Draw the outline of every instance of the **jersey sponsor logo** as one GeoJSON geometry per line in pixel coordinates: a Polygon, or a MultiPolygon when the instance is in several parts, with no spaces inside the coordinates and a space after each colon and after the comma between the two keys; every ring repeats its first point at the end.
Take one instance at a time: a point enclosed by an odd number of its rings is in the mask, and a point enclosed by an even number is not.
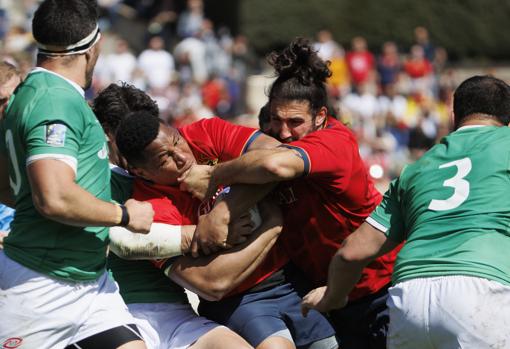
{"type": "Polygon", "coordinates": [[[13,337],[9,338],[3,343],[2,348],[9,349],[14,349],[19,347],[22,343],[23,339],[19,337],[13,337]]]}
{"type": "Polygon", "coordinates": [[[102,148],[99,150],[97,154],[100,159],[106,159],[108,156],[108,150],[106,144],[107,143],[104,143],[102,148]]]}
{"type": "Polygon", "coordinates": [[[57,147],[63,147],[65,143],[65,140],[67,128],[65,125],[56,123],[57,124],[54,124],[46,125],[45,140],[45,142],[49,145],[57,147]]]}

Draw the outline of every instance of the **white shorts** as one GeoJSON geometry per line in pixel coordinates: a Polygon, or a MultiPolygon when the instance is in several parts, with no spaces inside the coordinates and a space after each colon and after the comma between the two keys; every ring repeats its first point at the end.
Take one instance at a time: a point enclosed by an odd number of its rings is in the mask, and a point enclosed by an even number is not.
{"type": "Polygon", "coordinates": [[[388,342],[388,349],[401,349],[405,348],[414,349],[442,349],[465,348],[473,349],[498,348],[510,348],[510,287],[497,282],[475,277],[461,276],[446,276],[444,277],[420,278],[399,283],[389,289],[389,297],[387,303],[390,315],[388,342]]]}
{"type": "Polygon", "coordinates": [[[195,343],[199,338],[211,330],[219,326],[217,323],[197,315],[189,304],[161,303],[134,303],[128,305],[129,310],[135,319],[137,327],[141,332],[148,349],[184,349],[195,343]]]}
{"type": "Polygon", "coordinates": [[[27,268],[12,260],[0,250],[0,346],[9,347],[20,343],[20,348],[55,349],[62,348],[98,333],[123,325],[135,323],[120,295],[116,284],[106,272],[96,281],[72,283],[52,278],[27,268]]]}

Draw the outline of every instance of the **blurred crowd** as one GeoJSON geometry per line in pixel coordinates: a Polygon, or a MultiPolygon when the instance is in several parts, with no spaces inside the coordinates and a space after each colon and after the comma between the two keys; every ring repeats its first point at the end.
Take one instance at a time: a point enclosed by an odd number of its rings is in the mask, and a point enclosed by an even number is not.
{"type": "MultiPolygon", "coordinates": [[[[87,92],[89,99],[112,82],[125,81],[148,92],[158,102],[162,118],[177,126],[216,115],[233,121],[246,120],[242,115],[251,115],[251,126],[259,110],[249,110],[246,101],[246,80],[253,74],[272,75],[264,70],[264,57],[257,57],[244,35],[232,35],[226,27],[217,27],[205,14],[203,0],[188,0],[184,9],[177,11],[172,0],[153,1],[99,0],[101,8],[102,54],[96,67],[93,88],[87,92]],[[128,23],[142,23],[143,31],[141,40],[135,41],[130,31],[117,29],[122,18],[128,23]]],[[[454,70],[448,67],[448,56],[446,50],[431,43],[426,27],[417,27],[414,32],[414,44],[407,50],[402,50],[394,41],[385,42],[381,48],[371,47],[364,37],[352,38],[350,45],[341,46],[327,30],[319,31],[314,39],[316,48],[323,59],[330,61],[331,77],[328,82],[331,99],[331,112],[352,128],[358,137],[360,149],[372,176],[383,183],[397,175],[405,164],[417,158],[449,131],[452,94],[457,82],[454,70]]],[[[33,66],[36,50],[31,34],[30,19],[37,5],[37,0],[0,0],[0,24],[1,54],[4,60],[15,63],[25,75],[33,66]]]]}

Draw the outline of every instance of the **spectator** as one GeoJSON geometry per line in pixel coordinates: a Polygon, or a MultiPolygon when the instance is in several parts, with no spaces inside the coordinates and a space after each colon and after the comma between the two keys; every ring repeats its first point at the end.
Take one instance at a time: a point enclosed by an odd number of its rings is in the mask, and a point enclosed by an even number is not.
{"type": "Polygon", "coordinates": [[[177,25],[177,34],[182,38],[186,38],[196,36],[199,32],[202,27],[202,23],[204,19],[203,6],[203,0],[187,0],[187,8],[184,12],[180,14],[177,25]]]}
{"type": "Polygon", "coordinates": [[[404,65],[404,69],[410,79],[411,84],[410,89],[410,93],[418,93],[424,95],[430,95],[433,69],[431,62],[425,57],[424,50],[421,46],[417,45],[411,46],[410,57],[406,61],[404,65]]]}
{"type": "Polygon", "coordinates": [[[348,52],[346,58],[352,82],[355,88],[364,83],[372,82],[375,65],[374,55],[368,51],[367,43],[364,37],[354,37],[351,42],[351,51],[348,52]]]}
{"type": "Polygon", "coordinates": [[[424,26],[419,26],[414,29],[414,36],[415,44],[423,48],[425,58],[432,63],[435,57],[435,46],[431,43],[428,30],[424,26]]]}
{"type": "MultiPolygon", "coordinates": [[[[133,80],[133,73],[137,66],[137,61],[135,56],[130,50],[128,42],[121,38],[117,38],[115,45],[115,52],[105,56],[105,59],[108,72],[110,73],[109,80],[115,82],[122,81],[131,83],[133,80]]],[[[148,62],[144,63],[144,65],[150,63],[148,62]]]]}
{"type": "Polygon", "coordinates": [[[390,41],[383,44],[382,53],[377,62],[377,70],[379,74],[379,82],[382,90],[384,90],[387,85],[396,83],[397,78],[401,68],[401,63],[396,43],[390,41]]]}
{"type": "Polygon", "coordinates": [[[175,69],[174,60],[171,54],[164,49],[164,42],[162,38],[158,36],[154,36],[149,41],[147,49],[142,52],[138,58],[138,65],[147,78],[149,88],[166,88],[170,82],[175,69]]]}
{"type": "Polygon", "coordinates": [[[322,30],[317,33],[317,41],[313,45],[314,49],[316,50],[319,57],[325,61],[331,61],[335,55],[344,55],[343,48],[335,41],[333,39],[332,33],[328,30],[322,30]]]}

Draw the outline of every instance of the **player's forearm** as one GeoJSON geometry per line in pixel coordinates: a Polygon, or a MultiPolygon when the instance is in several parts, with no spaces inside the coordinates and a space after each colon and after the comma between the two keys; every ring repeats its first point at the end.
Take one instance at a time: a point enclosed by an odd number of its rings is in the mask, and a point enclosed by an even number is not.
{"type": "Polygon", "coordinates": [[[326,298],[332,299],[331,303],[335,304],[344,299],[354,287],[359,280],[366,265],[378,257],[394,249],[398,244],[386,238],[383,233],[367,223],[363,223],[356,231],[347,237],[342,246],[336,253],[331,262],[328,271],[328,285],[326,298]]]}
{"type": "Polygon", "coordinates": [[[161,223],[153,223],[148,234],[144,234],[134,233],[123,227],[114,227],[110,229],[110,250],[121,258],[129,260],[148,260],[169,258],[181,255],[188,252],[190,243],[195,226],[180,226],[161,223]]]}
{"type": "Polygon", "coordinates": [[[226,224],[228,224],[238,218],[263,199],[276,185],[276,183],[266,183],[268,184],[252,185],[248,185],[240,184],[231,186],[228,194],[223,197],[214,207],[209,214],[217,214],[223,217],[226,224]]]}
{"type": "Polygon", "coordinates": [[[254,150],[234,160],[216,165],[211,176],[211,183],[214,185],[229,185],[237,183],[254,184],[261,184],[292,179],[300,175],[299,170],[301,160],[296,162],[292,151],[286,148],[266,149],[254,150]]]}
{"type": "Polygon", "coordinates": [[[250,238],[249,240],[231,249],[211,256],[195,258],[185,256],[178,259],[171,267],[170,278],[184,287],[198,294],[205,299],[210,300],[219,300],[235,288],[251,274],[260,264],[273,246],[282,228],[279,222],[272,220],[267,220],[250,238]]]}
{"type": "Polygon", "coordinates": [[[327,288],[325,297],[328,299],[328,303],[337,304],[346,298],[359,280],[365,267],[368,263],[368,261],[347,261],[342,254],[341,248],[333,258],[329,266],[327,288]]]}

